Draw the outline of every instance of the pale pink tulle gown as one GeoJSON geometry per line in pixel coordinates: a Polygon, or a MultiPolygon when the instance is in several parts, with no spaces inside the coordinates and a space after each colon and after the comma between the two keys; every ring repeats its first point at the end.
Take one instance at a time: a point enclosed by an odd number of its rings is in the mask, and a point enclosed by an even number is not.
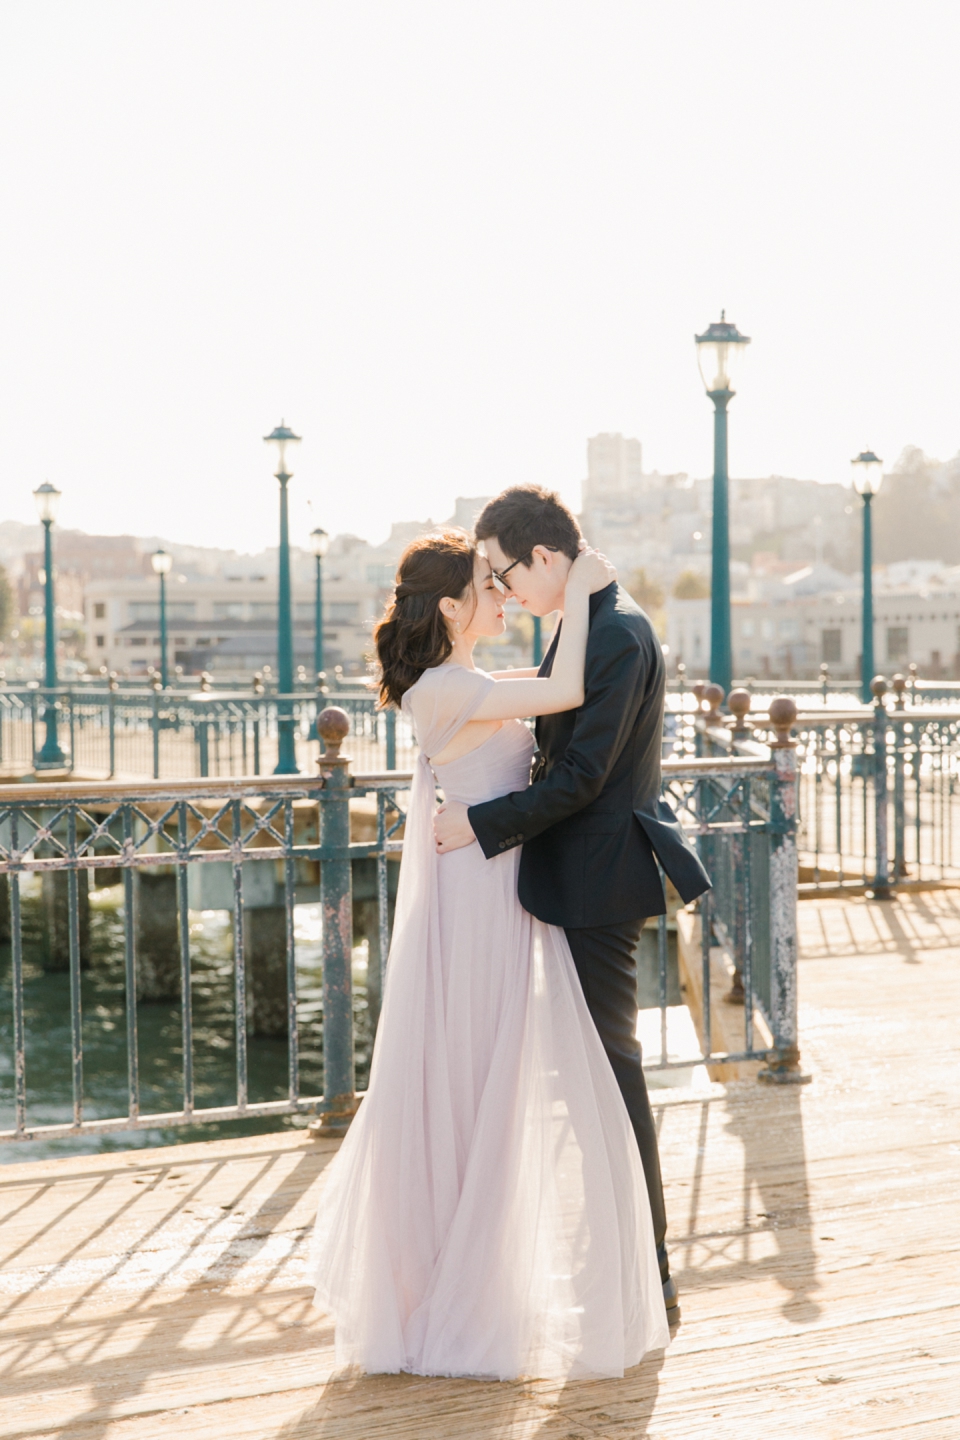
{"type": "Polygon", "coordinates": [[[584,1002],[565,935],[525,913],[517,898],[518,847],[488,861],[476,844],[438,858],[433,846],[434,775],[448,797],[474,803],[527,786],[533,743],[525,725],[511,720],[474,751],[431,772],[426,756],[440,753],[494,682],[485,674],[449,664],[427,671],[404,699],[421,747],[408,814],[395,923],[369,1091],[325,1179],[310,1259],[317,1304],[335,1318],[337,1363],[376,1372],[499,1377],[619,1376],[648,1351],[668,1344],[668,1330],[641,1161],[619,1089],[584,1002]]]}

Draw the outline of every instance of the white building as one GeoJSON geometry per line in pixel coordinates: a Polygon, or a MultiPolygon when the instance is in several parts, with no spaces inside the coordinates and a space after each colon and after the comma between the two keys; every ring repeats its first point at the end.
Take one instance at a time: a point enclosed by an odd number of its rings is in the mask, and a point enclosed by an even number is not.
{"type": "MultiPolygon", "coordinates": [[[[732,604],[733,667],[737,678],[777,679],[816,678],[821,663],[828,663],[832,677],[841,680],[859,679],[862,647],[861,595],[858,590],[780,599],[735,600],[732,604]]],[[[960,583],[920,590],[874,590],[874,667],[878,673],[904,672],[913,661],[924,679],[960,678],[960,583]]],[[[669,600],[667,606],[667,640],[671,672],[681,659],[692,677],[708,674],[710,637],[710,600],[669,600]]]]}
{"type": "MultiPolygon", "coordinates": [[[[168,665],[180,665],[188,675],[205,670],[248,678],[266,665],[276,668],[277,580],[259,576],[230,579],[188,579],[173,573],[167,583],[168,665]]],[[[87,634],[88,663],[93,670],[102,665],[119,673],[141,674],[160,664],[159,591],[156,577],[129,580],[89,581],[84,601],[87,634]]],[[[347,673],[360,673],[365,669],[380,592],[373,584],[336,580],[331,576],[324,588],[324,659],[327,670],[341,664],[347,673]]],[[[300,582],[293,585],[295,663],[312,675],[314,658],[314,586],[300,582]]]]}
{"type": "MultiPolygon", "coordinates": [[[[185,674],[213,673],[232,674],[247,683],[251,675],[267,666],[276,669],[277,600],[276,550],[257,556],[265,573],[253,573],[253,557],[231,556],[228,563],[242,573],[219,576],[175,569],[167,578],[168,666],[181,665],[185,674]]],[[[331,542],[323,566],[324,663],[327,671],[341,665],[347,675],[364,674],[372,654],[372,630],[390,598],[400,556],[407,543],[434,527],[432,520],[394,523],[387,540],[376,546],[355,535],[337,535],[331,542]]],[[[141,674],[160,665],[159,581],[153,574],[126,579],[88,580],[83,593],[88,663],[93,670],[103,666],[123,674],[141,674]]],[[[294,547],[291,554],[295,663],[313,674],[315,617],[314,557],[294,547]]],[[[457,498],[454,522],[468,529],[486,501],[482,498],[457,498]]]]}

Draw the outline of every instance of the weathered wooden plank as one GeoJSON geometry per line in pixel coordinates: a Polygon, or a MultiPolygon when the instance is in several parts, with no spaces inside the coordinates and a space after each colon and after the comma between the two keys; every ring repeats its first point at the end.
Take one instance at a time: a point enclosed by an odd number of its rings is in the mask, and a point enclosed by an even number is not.
{"type": "Polygon", "coordinates": [[[702,1440],[770,1433],[783,1440],[865,1436],[952,1440],[960,1433],[960,1110],[955,1103],[960,1072],[960,896],[926,895],[881,905],[852,900],[806,902],[800,909],[802,1040],[810,1087],[767,1090],[746,1081],[696,1097],[657,1103],[675,1268],[682,1287],[684,1320],[672,1346],[619,1381],[566,1385],[336,1375],[330,1322],[313,1309],[302,1272],[317,1195],[336,1142],[307,1141],[304,1132],[11,1166],[0,1173],[0,1436],[65,1440],[150,1440],[175,1433],[184,1440],[400,1440],[574,1440],[702,1440]]]}

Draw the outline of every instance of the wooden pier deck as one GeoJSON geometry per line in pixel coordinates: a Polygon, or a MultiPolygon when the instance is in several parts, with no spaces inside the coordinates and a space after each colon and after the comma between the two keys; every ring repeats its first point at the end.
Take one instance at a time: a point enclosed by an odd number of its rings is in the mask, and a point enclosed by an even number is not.
{"type": "Polygon", "coordinates": [[[328,1319],[314,1311],[302,1279],[305,1246],[331,1143],[310,1143],[300,1133],[10,1166],[0,1170],[0,1436],[40,1440],[213,1440],[635,1440],[831,1439],[850,1436],[956,1440],[960,1429],[960,894],[939,891],[879,905],[862,899],[802,904],[802,1043],[811,1086],[769,1089],[747,1081],[701,1097],[656,1091],[675,1267],[682,1287],[683,1322],[672,1345],[618,1381],[566,1385],[336,1376],[328,1319]]]}

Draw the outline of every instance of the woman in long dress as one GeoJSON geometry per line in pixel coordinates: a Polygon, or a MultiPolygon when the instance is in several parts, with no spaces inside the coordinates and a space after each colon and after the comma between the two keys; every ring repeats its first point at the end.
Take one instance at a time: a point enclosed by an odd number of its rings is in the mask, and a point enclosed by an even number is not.
{"type": "Polygon", "coordinates": [[[401,559],[395,601],[376,632],[384,701],[403,704],[421,748],[410,797],[394,929],[369,1089],[339,1152],[326,1171],[310,1261],[317,1305],[335,1317],[337,1364],[378,1372],[495,1377],[619,1376],[669,1337],[641,1159],[617,1083],[585,1004],[564,932],[533,919],[517,899],[518,846],[488,861],[477,844],[438,856],[431,828],[437,790],[471,805],[529,784],[533,741],[522,717],[573,709],[582,702],[589,594],[614,578],[603,558],[587,552],[574,563],[567,586],[563,627],[551,678],[528,671],[487,674],[473,667],[473,643],[504,630],[502,598],[488,565],[461,532],[448,532],[415,540],[401,559]]]}

